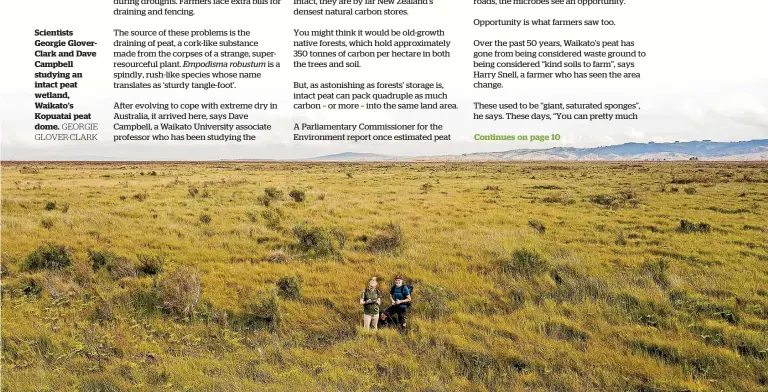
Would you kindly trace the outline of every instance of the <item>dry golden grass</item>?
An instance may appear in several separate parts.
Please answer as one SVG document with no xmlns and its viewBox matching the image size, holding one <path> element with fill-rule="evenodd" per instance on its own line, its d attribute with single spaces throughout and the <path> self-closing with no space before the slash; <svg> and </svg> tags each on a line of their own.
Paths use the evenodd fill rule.
<svg viewBox="0 0 768 392">
<path fill-rule="evenodd" d="M 250 164 L 246 163 L 156 164 L 40 164 L 4 164 L 2 168 L 2 293 L 3 389 L 10 391 L 317 391 L 524 391 L 756 391 L 768 389 L 768 167 L 764 164 L 674 163 L 642 164 L 528 163 L 506 164 Z M 362 332 L 357 296 L 371 275 L 387 283 L 399 272 L 416 287 L 409 331 Z"/>
</svg>

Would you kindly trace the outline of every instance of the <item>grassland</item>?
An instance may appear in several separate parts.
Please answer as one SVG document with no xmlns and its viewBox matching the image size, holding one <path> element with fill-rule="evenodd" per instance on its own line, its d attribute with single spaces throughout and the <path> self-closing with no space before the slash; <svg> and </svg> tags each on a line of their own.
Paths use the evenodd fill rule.
<svg viewBox="0 0 768 392">
<path fill-rule="evenodd" d="M 2 165 L 2 387 L 8 391 L 556 391 L 768 391 L 768 167 L 764 164 L 677 163 L 619 164 L 528 163 L 508 164 L 224 164 L 23 164 Z M 388 281 L 398 272 L 416 287 L 409 331 L 362 332 L 357 296 L 370 275 Z"/>
</svg>

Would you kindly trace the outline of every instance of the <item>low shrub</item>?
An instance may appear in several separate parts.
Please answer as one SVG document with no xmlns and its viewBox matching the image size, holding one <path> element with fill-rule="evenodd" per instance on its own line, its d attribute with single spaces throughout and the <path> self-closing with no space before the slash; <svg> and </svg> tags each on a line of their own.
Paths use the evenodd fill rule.
<svg viewBox="0 0 768 392">
<path fill-rule="evenodd" d="M 338 236 L 331 230 L 319 227 L 313 227 L 306 224 L 300 224 L 293 228 L 294 235 L 297 237 L 299 250 L 318 256 L 326 256 L 336 254 L 340 246 Z"/>
<path fill-rule="evenodd" d="M 110 275 L 116 278 L 133 277 L 137 276 L 137 269 L 135 264 L 130 260 L 125 257 L 120 256 L 106 250 L 95 250 L 91 249 L 88 252 L 89 259 L 93 270 L 97 270 L 104 269 L 108 271 Z"/>
<path fill-rule="evenodd" d="M 210 215 L 206 214 L 202 214 L 199 218 L 199 221 L 204 224 L 209 224 L 212 222 L 212 218 Z"/>
<path fill-rule="evenodd" d="M 300 203 L 304 202 L 306 199 L 306 193 L 303 191 L 294 189 L 289 192 L 289 195 L 295 202 Z"/>
<path fill-rule="evenodd" d="M 689 195 L 693 195 L 698 193 L 697 192 L 696 188 L 692 187 L 687 187 L 689 188 L 685 188 L 685 193 Z"/>
<path fill-rule="evenodd" d="M 139 266 L 138 271 L 146 275 L 156 275 L 160 274 L 163 270 L 165 259 L 164 255 L 144 253 L 136 254 L 139 262 Z"/>
<path fill-rule="evenodd" d="M 56 270 L 68 267 L 72 264 L 72 254 L 70 250 L 64 246 L 51 244 L 44 244 L 28 254 L 22 269 L 29 270 L 34 270 L 47 269 Z"/>
<path fill-rule="evenodd" d="M 280 227 L 284 214 L 282 210 L 277 208 L 268 208 L 262 212 L 262 216 L 266 221 L 267 227 L 272 229 L 276 229 Z"/>
<path fill-rule="evenodd" d="M 148 198 L 148 194 L 145 192 L 141 193 L 137 193 L 132 196 L 134 200 L 140 201 L 141 202 L 147 199 Z"/>
<path fill-rule="evenodd" d="M 630 189 L 631 190 L 620 191 L 617 196 L 601 194 L 603 195 L 595 195 L 590 197 L 589 201 L 595 204 L 612 209 L 618 209 L 627 205 L 636 208 L 640 203 L 638 195 L 635 191 Z"/>
<path fill-rule="evenodd" d="M 301 277 L 297 276 L 288 276 L 279 279 L 276 284 L 278 290 L 278 294 L 282 297 L 288 299 L 297 299 L 301 297 L 301 293 L 302 281 Z"/>
<path fill-rule="evenodd" d="M 368 240 L 368 251 L 376 253 L 392 252 L 397 250 L 403 246 L 404 242 L 404 235 L 400 225 L 394 223 L 390 223 Z"/>
<path fill-rule="evenodd" d="M 42 294 L 43 290 L 44 280 L 42 276 L 33 276 L 23 276 L 19 281 L 19 286 L 18 286 L 23 294 L 29 296 L 38 296 Z"/>
<path fill-rule="evenodd" d="M 608 208 L 618 208 L 619 204 L 617 199 L 615 197 L 608 195 L 596 195 L 589 198 L 590 202 Z"/>
<path fill-rule="evenodd" d="M 273 187 L 269 187 L 264 190 L 265 195 L 264 196 L 269 200 L 282 200 L 284 196 L 284 195 L 283 191 Z"/>
<path fill-rule="evenodd" d="M 88 252 L 88 256 L 92 266 L 93 270 L 97 270 L 105 267 L 110 260 L 117 257 L 116 255 L 108 251 L 104 250 L 102 251 L 90 249 Z"/>
<path fill-rule="evenodd" d="M 257 197 L 257 203 L 266 207 L 268 207 L 271 205 L 272 201 L 273 200 L 263 195 Z"/>
<path fill-rule="evenodd" d="M 56 210 L 57 207 L 55 202 L 48 201 L 47 203 L 46 201 L 45 207 L 44 207 L 46 211 L 51 211 Z"/>
</svg>

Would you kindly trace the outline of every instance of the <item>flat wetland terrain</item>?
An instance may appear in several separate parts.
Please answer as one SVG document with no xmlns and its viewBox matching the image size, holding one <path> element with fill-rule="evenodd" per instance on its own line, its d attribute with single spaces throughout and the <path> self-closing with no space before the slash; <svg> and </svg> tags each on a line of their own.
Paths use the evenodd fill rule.
<svg viewBox="0 0 768 392">
<path fill-rule="evenodd" d="M 421 164 L 203 163 L 2 163 L 2 389 L 10 391 L 449 391 L 768 391 L 768 165 L 761 163 L 425 163 Z M 384 293 L 396 273 L 415 287 L 408 331 L 364 332 L 358 296 L 371 276 L 378 276 Z"/>
</svg>

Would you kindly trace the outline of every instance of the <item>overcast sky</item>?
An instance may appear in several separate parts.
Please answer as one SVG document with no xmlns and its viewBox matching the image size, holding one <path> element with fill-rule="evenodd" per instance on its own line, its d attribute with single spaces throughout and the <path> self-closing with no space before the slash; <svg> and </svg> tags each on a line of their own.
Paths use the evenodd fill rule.
<svg viewBox="0 0 768 392">
<path fill-rule="evenodd" d="M 293 17 L 291 0 L 279 6 L 202 6 L 194 8 L 198 17 L 111 17 L 114 6 L 109 1 L 79 0 L 68 2 L 45 0 L 31 2 L 6 2 L 0 19 L 2 45 L 0 125 L 3 160 L 62 159 L 119 159 L 166 160 L 301 158 L 352 151 L 407 156 L 451 154 L 562 146 L 590 147 L 631 142 L 694 140 L 736 141 L 768 138 L 768 54 L 765 49 L 768 27 L 762 18 L 768 13 L 768 4 L 763 0 L 714 1 L 710 0 L 630 0 L 623 6 L 473 6 L 470 1 L 437 0 L 434 6 L 410 6 L 410 17 Z M 112 90 L 112 29 L 136 30 L 153 29 L 247 29 L 261 44 L 261 50 L 277 50 L 281 69 L 264 69 L 262 80 L 238 81 L 236 90 L 210 91 Z M 474 39 L 535 40 L 634 40 L 637 49 L 649 53 L 645 59 L 634 59 L 641 80 L 522 80 L 505 82 L 506 88 L 494 91 L 472 89 Z M 113 102 L 138 103 L 161 102 L 193 103 L 222 102 L 275 102 L 281 109 L 265 114 L 252 114 L 253 122 L 273 124 L 273 131 L 260 132 L 255 142 L 112 142 Z M 34 117 L 34 29 L 74 29 L 76 39 L 99 41 L 97 59 L 76 59 L 78 71 L 85 73 L 78 89 L 70 91 L 76 112 L 90 112 L 100 125 L 99 142 L 35 142 Z M 364 69 L 312 70 L 292 68 L 294 29 L 342 28 L 381 28 L 433 30 L 442 28 L 451 42 L 450 59 L 363 59 Z M 458 111 L 301 111 L 292 109 L 293 82 L 308 81 L 439 81 L 445 85 L 450 101 L 459 105 Z M 581 102 L 640 103 L 640 120 L 613 122 L 563 121 L 473 121 L 473 102 L 492 103 L 527 102 Z M 452 142 L 293 142 L 295 122 L 346 123 L 440 123 L 452 137 Z M 502 27 L 480 28 L 473 25 L 474 18 L 615 19 L 616 27 Z M 475 133 L 561 134 L 560 142 L 476 142 L 472 137 Z"/>
</svg>

